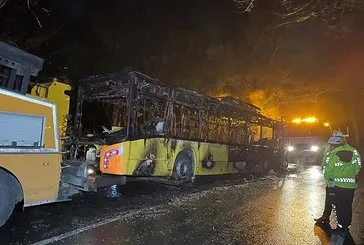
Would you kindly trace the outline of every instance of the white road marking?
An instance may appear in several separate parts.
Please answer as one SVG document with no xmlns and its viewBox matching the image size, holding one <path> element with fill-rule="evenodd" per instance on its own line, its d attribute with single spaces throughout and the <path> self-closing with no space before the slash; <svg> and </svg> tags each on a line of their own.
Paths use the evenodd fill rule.
<svg viewBox="0 0 364 245">
<path fill-rule="evenodd" d="M 30 245 L 45 245 L 68 238 L 86 231 L 105 225 L 122 219 L 125 218 L 142 213 L 160 208 L 163 205 L 159 205 L 151 208 L 146 208 L 135 211 L 130 212 L 126 214 L 119 215 L 116 217 L 112 218 L 89 225 L 69 232 L 40 241 L 32 244 Z"/>
<path fill-rule="evenodd" d="M 151 212 L 157 211 L 161 209 L 167 205 L 171 205 L 171 204 L 163 204 L 152 207 L 145 208 L 119 215 L 115 217 L 86 226 L 69 232 L 40 241 L 30 245 L 45 245 L 71 237 L 81 233 L 116 221 L 136 215 L 142 214 L 145 215 Z M 185 201 L 189 201 L 192 199 L 201 198 L 201 197 L 212 193 L 218 191 L 224 190 L 227 188 L 235 187 L 236 188 L 244 188 L 248 186 L 250 182 L 243 182 L 245 183 L 235 185 L 218 187 L 215 187 L 211 189 L 202 191 L 198 193 L 193 193 L 186 196 L 180 197 L 172 198 L 172 204 L 176 202 L 178 206 Z M 176 201 L 179 200 L 179 202 Z"/>
</svg>

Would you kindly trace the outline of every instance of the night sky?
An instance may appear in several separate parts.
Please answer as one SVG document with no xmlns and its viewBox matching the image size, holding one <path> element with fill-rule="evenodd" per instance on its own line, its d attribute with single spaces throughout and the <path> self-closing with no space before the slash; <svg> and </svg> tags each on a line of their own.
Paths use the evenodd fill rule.
<svg viewBox="0 0 364 245">
<path fill-rule="evenodd" d="M 244 6 L 240 8 L 231 0 L 186 0 L 182 1 L 112 0 L 105 1 L 85 0 L 32 0 L 29 8 L 26 0 L 10 0 L 0 8 L 0 39 L 44 58 L 46 62 L 42 75 L 47 78 L 56 76 L 75 81 L 83 76 L 121 70 L 128 66 L 169 83 L 178 85 L 212 95 L 223 95 L 227 94 L 250 100 L 262 108 L 264 113 L 276 117 L 283 116 L 289 119 L 296 116 L 316 115 L 319 119 L 332 122 L 338 125 L 362 125 L 364 121 L 361 115 L 364 81 L 364 8 L 354 1 L 270 1 L 256 0 L 253 9 L 247 13 L 242 13 Z M 316 3 L 297 11 L 310 2 Z M 356 126 L 359 135 L 361 134 L 360 127 Z"/>
</svg>

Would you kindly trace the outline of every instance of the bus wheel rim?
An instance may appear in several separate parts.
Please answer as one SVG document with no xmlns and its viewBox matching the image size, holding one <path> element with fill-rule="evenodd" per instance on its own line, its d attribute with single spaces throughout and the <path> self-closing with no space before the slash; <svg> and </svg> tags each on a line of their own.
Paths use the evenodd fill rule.
<svg viewBox="0 0 364 245">
<path fill-rule="evenodd" d="M 188 174 L 188 163 L 185 161 L 179 161 L 177 165 L 177 172 L 179 176 L 180 177 L 185 178 Z"/>
</svg>

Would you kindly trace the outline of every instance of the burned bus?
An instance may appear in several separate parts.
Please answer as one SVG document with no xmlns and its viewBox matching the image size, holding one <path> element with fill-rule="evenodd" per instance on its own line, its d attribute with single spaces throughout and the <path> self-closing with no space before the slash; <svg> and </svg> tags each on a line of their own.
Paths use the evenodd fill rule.
<svg viewBox="0 0 364 245">
<path fill-rule="evenodd" d="M 75 124 L 75 133 L 78 143 L 73 145 L 69 151 L 71 155 L 77 157 L 84 156 L 87 161 L 95 162 L 101 173 L 128 177 L 163 178 L 176 181 L 187 182 L 193 181 L 196 176 L 230 174 L 242 172 L 256 172 L 263 173 L 271 169 L 278 169 L 281 165 L 284 151 L 283 140 L 283 124 L 262 115 L 259 108 L 253 105 L 231 97 L 215 98 L 182 88 L 169 86 L 157 80 L 135 71 L 124 71 L 117 73 L 88 77 L 79 82 Z"/>
</svg>

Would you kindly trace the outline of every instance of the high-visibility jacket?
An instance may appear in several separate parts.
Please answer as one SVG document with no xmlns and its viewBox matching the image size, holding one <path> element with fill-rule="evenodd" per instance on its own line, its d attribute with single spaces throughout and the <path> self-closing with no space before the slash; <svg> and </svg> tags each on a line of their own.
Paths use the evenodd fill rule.
<svg viewBox="0 0 364 245">
<path fill-rule="evenodd" d="M 323 169 L 327 164 L 328 160 L 328 156 L 331 150 L 330 145 L 328 145 L 328 144 L 324 146 L 323 157 L 322 155 L 321 165 Z"/>
<path fill-rule="evenodd" d="M 348 144 L 344 144 L 346 145 L 339 146 L 330 151 L 327 156 L 325 161 L 325 165 L 323 169 L 325 179 L 327 184 L 332 183 L 338 187 L 352 189 L 357 188 L 356 177 L 359 173 L 361 166 L 361 161 L 360 156 L 357 150 Z"/>
</svg>

